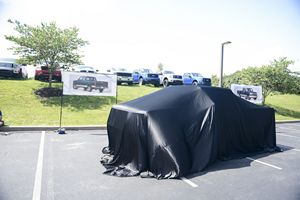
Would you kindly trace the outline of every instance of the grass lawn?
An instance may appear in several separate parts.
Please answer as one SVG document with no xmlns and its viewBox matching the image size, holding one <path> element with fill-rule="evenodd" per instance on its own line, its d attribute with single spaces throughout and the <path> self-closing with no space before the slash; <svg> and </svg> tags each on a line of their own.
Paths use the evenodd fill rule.
<svg viewBox="0 0 300 200">
<path fill-rule="evenodd" d="M 270 96 L 266 98 L 266 104 L 271 107 L 273 107 L 276 111 L 276 120 L 291 120 L 300 119 L 300 95 L 289 95 L 285 94 L 287 95 L 276 95 Z"/>
<path fill-rule="evenodd" d="M 7 125 L 18 126 L 38 125 L 39 126 L 48 125 L 59 126 L 60 104 L 60 97 L 54 97 L 46 99 L 41 98 L 35 95 L 34 91 L 39 88 L 47 86 L 47 83 L 33 80 L 0 80 L 0 110 L 2 111 L 4 120 Z M 81 96 L 64 96 L 63 111 L 63 118 L 62 122 L 63 126 L 74 125 L 97 125 L 106 124 L 110 109 L 116 102 L 115 97 L 103 97 Z M 300 95 L 275 95 L 267 98 L 266 103 L 275 108 L 279 113 L 275 115 L 277 120 L 300 119 Z M 149 86 L 118 86 L 118 103 L 124 102 L 150 93 L 162 89 Z M 55 83 L 53 87 L 61 87 L 62 83 Z"/>
<path fill-rule="evenodd" d="M 60 97 L 54 97 L 47 99 L 40 98 L 34 94 L 34 91 L 39 88 L 47 86 L 47 83 L 33 80 L 0 80 L 0 109 L 2 112 L 5 123 L 12 126 L 29 125 L 36 125 L 40 126 L 45 125 L 51 125 L 58 126 L 59 124 L 60 108 Z M 106 124 L 107 119 L 112 105 L 116 103 L 115 97 L 103 97 L 81 96 L 64 96 L 63 103 L 63 112 L 62 123 L 64 126 L 69 125 L 97 125 Z M 159 88 L 148 86 L 124 86 L 118 86 L 118 103 L 130 100 L 158 90 Z M 62 83 L 54 83 L 53 87 L 61 87 Z"/>
</svg>

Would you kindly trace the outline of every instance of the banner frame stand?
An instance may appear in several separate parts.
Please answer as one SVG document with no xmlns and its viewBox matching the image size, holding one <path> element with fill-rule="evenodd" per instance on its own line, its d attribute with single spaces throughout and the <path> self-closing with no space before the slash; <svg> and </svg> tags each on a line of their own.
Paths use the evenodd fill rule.
<svg viewBox="0 0 300 200">
<path fill-rule="evenodd" d="M 116 104 L 118 104 L 118 84 L 116 84 Z"/>
<path fill-rule="evenodd" d="M 62 128 L 62 114 L 63 100 L 63 95 L 64 97 L 63 93 L 63 89 L 62 88 L 62 92 L 60 100 L 61 100 L 60 105 L 61 105 L 60 108 L 60 123 L 59 128 L 56 132 L 59 134 L 65 134 L 66 132 L 65 133 L 65 128 Z M 64 86 L 64 83 L 61 85 Z"/>
</svg>

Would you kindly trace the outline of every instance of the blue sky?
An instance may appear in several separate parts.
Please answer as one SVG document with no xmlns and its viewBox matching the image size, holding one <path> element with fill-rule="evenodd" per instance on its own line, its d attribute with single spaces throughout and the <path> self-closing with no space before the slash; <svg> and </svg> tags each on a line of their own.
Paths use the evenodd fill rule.
<svg viewBox="0 0 300 200">
<path fill-rule="evenodd" d="M 142 67 L 148 67 L 156 70 L 158 63 L 163 63 L 165 68 L 181 73 L 189 71 L 199 72 L 207 76 L 214 74 L 219 75 L 221 47 L 221 43 L 229 40 L 233 43 L 225 46 L 224 63 L 224 73 L 229 74 L 248 66 L 260 66 L 280 57 L 286 57 L 296 61 L 295 65 L 290 69 L 300 71 L 300 1 L 292 0 L 262 0 L 258 1 L 250 0 L 212 1 L 190 0 L 153 0 L 149 1 L 139 0 L 87 0 L 83 1 L 59 0 L 0 0 L 0 57 L 10 57 L 12 53 L 5 50 L 12 44 L 4 39 L 3 35 L 13 33 L 11 25 L 7 23 L 7 18 L 16 19 L 27 24 L 38 24 L 42 22 L 56 21 L 58 25 L 64 27 L 77 26 L 80 30 L 81 37 L 89 41 L 90 45 L 84 48 L 84 62 L 97 68 L 124 67 L 131 69 Z"/>
</svg>

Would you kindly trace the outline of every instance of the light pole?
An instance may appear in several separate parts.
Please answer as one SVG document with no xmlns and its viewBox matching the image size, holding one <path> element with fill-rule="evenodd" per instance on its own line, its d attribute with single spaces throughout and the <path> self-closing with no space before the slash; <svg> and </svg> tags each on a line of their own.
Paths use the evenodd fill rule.
<svg viewBox="0 0 300 200">
<path fill-rule="evenodd" d="M 224 45 L 232 43 L 230 42 L 232 41 L 228 41 L 221 44 L 221 65 L 220 74 L 219 87 L 223 87 L 223 59 L 224 49 Z"/>
</svg>

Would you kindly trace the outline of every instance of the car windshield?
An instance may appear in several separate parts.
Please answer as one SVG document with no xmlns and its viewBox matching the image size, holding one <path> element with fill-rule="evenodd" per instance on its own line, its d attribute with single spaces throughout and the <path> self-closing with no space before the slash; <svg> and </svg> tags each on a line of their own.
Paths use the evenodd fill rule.
<svg viewBox="0 0 300 200">
<path fill-rule="evenodd" d="M 199 73 L 190 73 L 195 77 L 201 77 L 203 76 Z"/>
<path fill-rule="evenodd" d="M 78 69 L 85 69 L 94 70 L 93 67 L 87 66 L 77 66 Z"/>
<path fill-rule="evenodd" d="M 11 63 L 0 62 L 0 67 L 10 67 L 14 64 Z"/>
<path fill-rule="evenodd" d="M 126 72 L 128 71 L 124 68 L 118 68 L 118 70 L 116 71 Z"/>
<path fill-rule="evenodd" d="M 151 69 L 142 69 L 141 72 L 144 73 L 153 73 Z"/>
<path fill-rule="evenodd" d="M 164 74 L 176 74 L 172 71 L 164 71 Z"/>
</svg>

